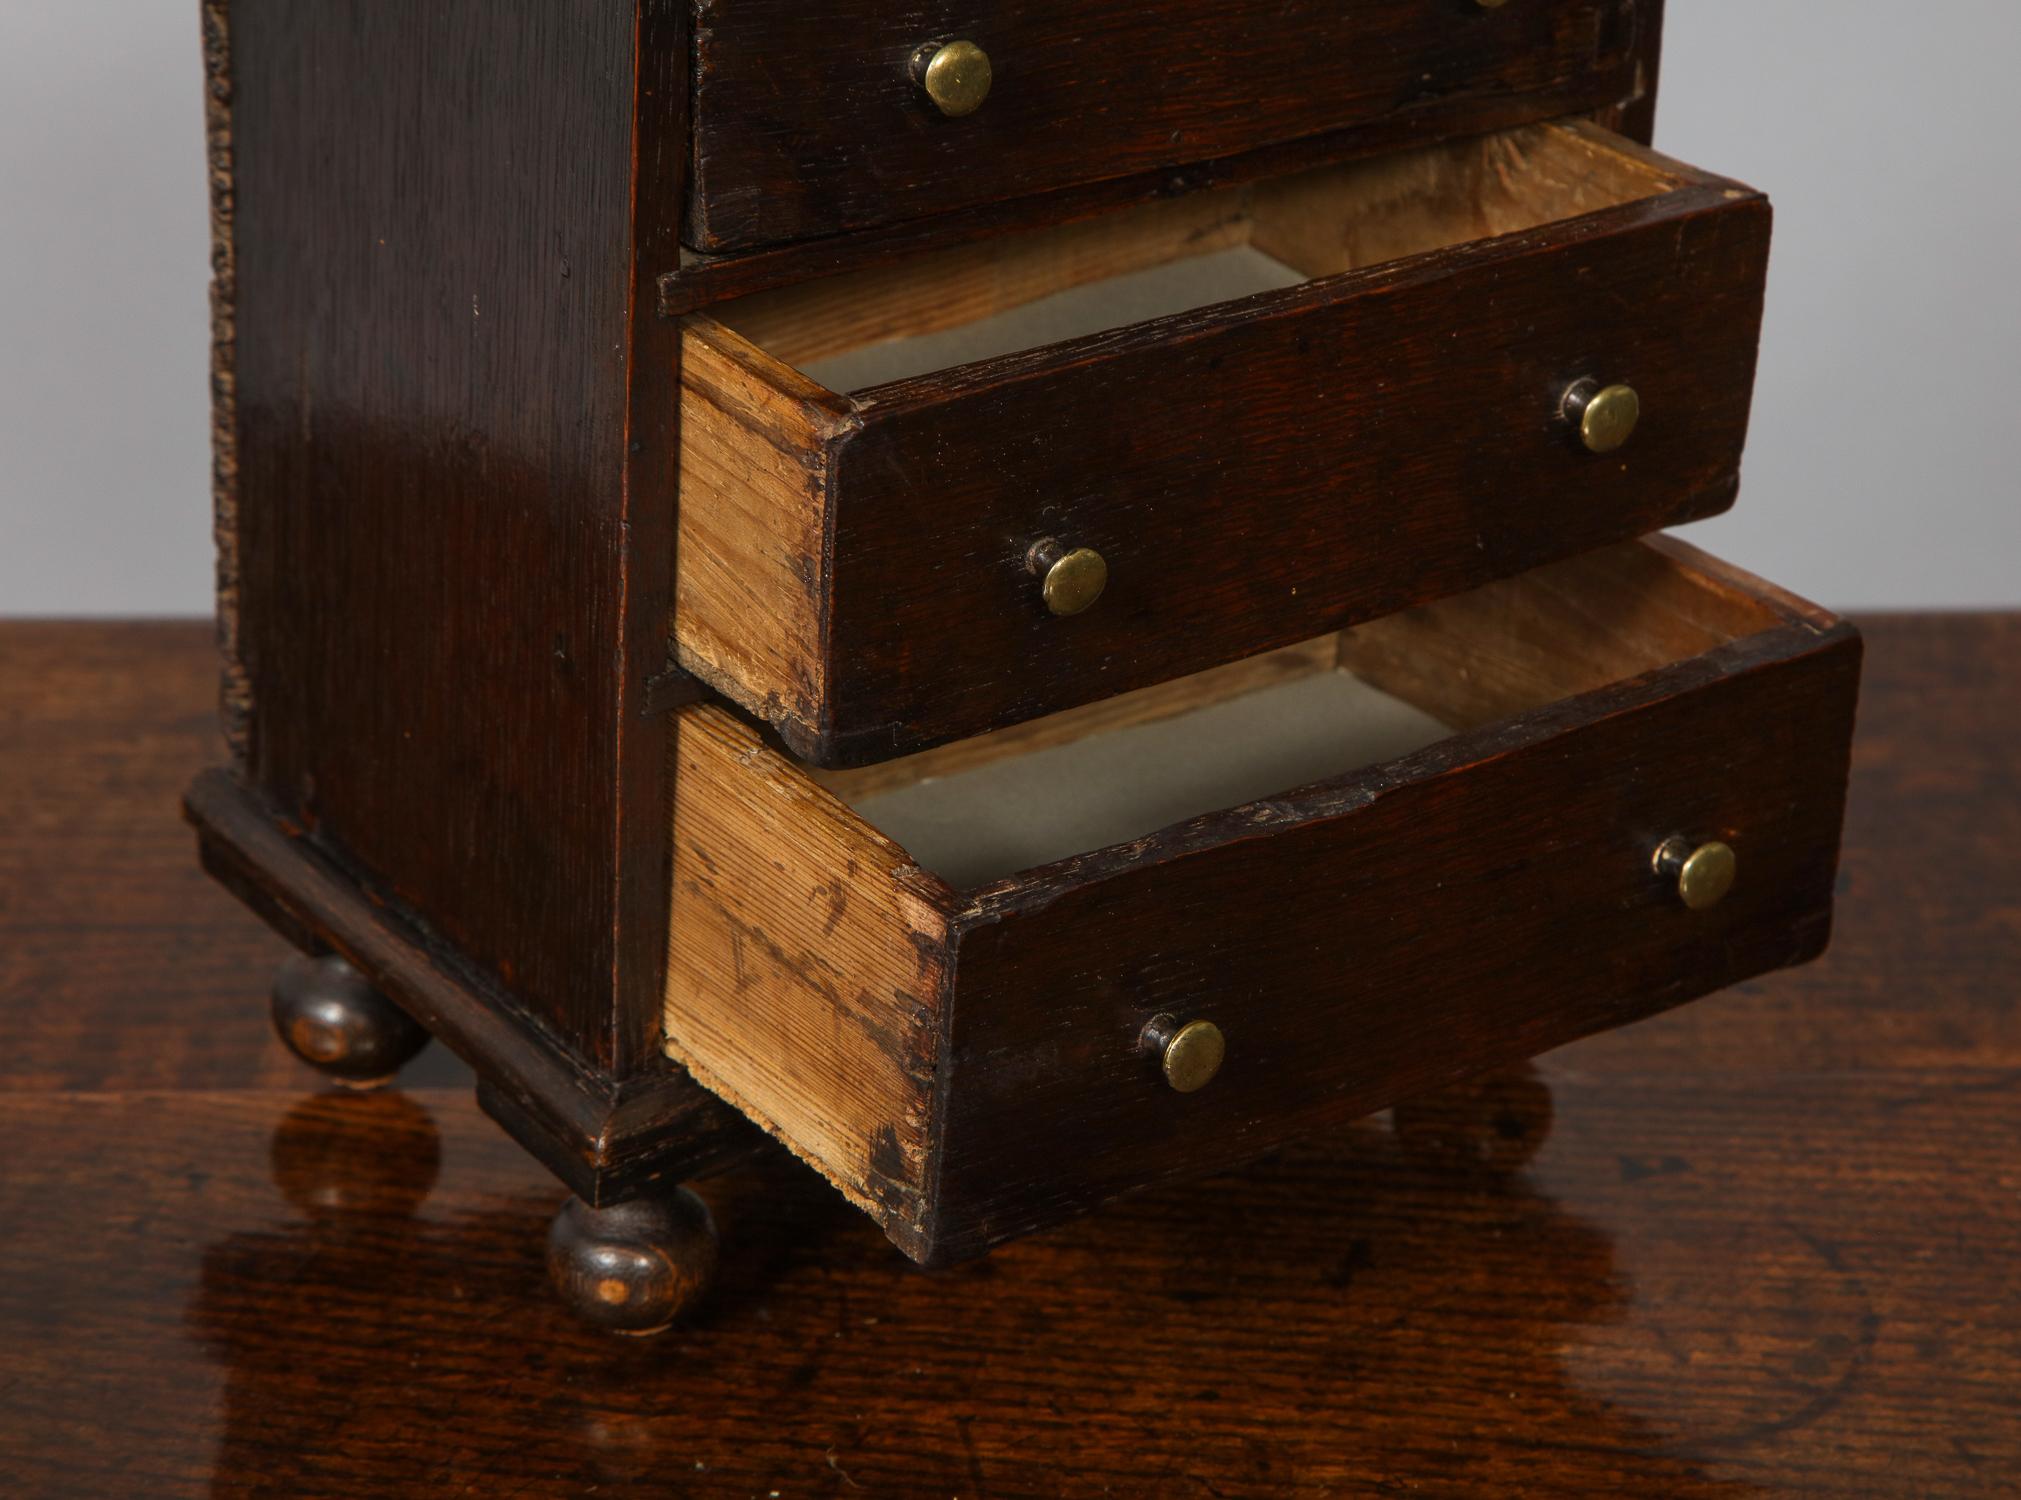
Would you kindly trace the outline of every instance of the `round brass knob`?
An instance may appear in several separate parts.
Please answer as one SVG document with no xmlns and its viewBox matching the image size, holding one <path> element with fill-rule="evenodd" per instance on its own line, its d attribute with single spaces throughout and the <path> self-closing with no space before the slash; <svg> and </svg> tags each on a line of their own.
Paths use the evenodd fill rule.
<svg viewBox="0 0 2021 1500">
<path fill-rule="evenodd" d="M 1179 1025 L 1170 1016 L 1159 1016 L 1147 1026 L 1144 1033 L 1145 1045 L 1158 1055 L 1161 1071 L 1167 1083 L 1177 1092 L 1188 1093 L 1201 1089 L 1217 1075 L 1225 1056 L 1225 1038 L 1219 1028 L 1208 1020 L 1195 1020 Z"/>
<path fill-rule="evenodd" d="M 1731 890 L 1737 873 L 1735 852 L 1725 843 L 1714 841 L 1695 845 L 1680 836 L 1665 840 L 1656 852 L 1655 867 L 1660 877 L 1674 881 L 1679 897 L 1687 908 L 1698 912 L 1717 905 Z"/>
<path fill-rule="evenodd" d="M 1035 545 L 1028 554 L 1028 566 L 1042 581 L 1042 594 L 1047 607 L 1054 615 L 1074 615 L 1089 609 L 1103 593 L 1108 579 L 1108 567 L 1102 555 L 1087 547 L 1068 549 L 1056 540 L 1050 538 Z"/>
<path fill-rule="evenodd" d="M 1639 422 L 1641 411 L 1639 395 L 1633 387 L 1619 383 L 1602 387 L 1595 381 L 1583 380 L 1569 388 L 1564 401 L 1564 411 L 1567 419 L 1576 425 L 1583 445 L 1592 452 L 1602 454 L 1617 451 L 1628 441 Z"/>
<path fill-rule="evenodd" d="M 925 50 L 919 65 L 919 80 L 929 99 L 941 114 L 950 118 L 965 116 L 977 110 L 989 95 L 993 80 L 992 66 L 986 53 L 971 41 L 959 40 Z"/>
</svg>

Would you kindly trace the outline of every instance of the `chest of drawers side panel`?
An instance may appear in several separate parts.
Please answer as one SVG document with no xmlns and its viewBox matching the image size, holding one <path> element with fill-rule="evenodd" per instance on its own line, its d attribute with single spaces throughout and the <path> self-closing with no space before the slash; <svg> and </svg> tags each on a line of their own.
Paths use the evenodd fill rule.
<svg viewBox="0 0 2021 1500">
<path fill-rule="evenodd" d="M 515 995 L 588 1064 L 623 1072 L 651 1058 L 664 939 L 664 846 L 627 807 L 658 808 L 665 728 L 639 709 L 644 683 L 665 667 L 664 623 L 672 603 L 673 329 L 657 317 L 650 286 L 671 255 L 683 154 L 685 69 L 651 66 L 686 54 L 686 8 L 655 0 L 604 0 L 560 9 L 524 1 L 308 0 L 282 6 L 218 0 L 205 13 L 213 34 L 213 166 L 228 165 L 228 319 L 221 314 L 221 472 L 231 479 L 220 582 L 233 620 L 240 766 L 261 795 L 381 899 L 413 913 Z"/>
</svg>

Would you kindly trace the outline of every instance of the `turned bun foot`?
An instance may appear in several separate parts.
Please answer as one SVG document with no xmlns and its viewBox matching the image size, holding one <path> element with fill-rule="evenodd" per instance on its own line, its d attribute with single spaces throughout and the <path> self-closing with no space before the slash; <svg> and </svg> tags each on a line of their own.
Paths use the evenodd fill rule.
<svg viewBox="0 0 2021 1500">
<path fill-rule="evenodd" d="M 295 956 L 281 965 L 272 990 L 272 1017 L 281 1040 L 297 1057 L 336 1081 L 353 1088 L 373 1088 L 387 1082 L 428 1043 L 429 1033 L 379 992 L 352 966 L 337 956 Z"/>
<path fill-rule="evenodd" d="M 662 1332 L 698 1302 L 712 1281 L 718 1254 L 717 1232 L 707 1206 L 693 1192 L 681 1187 L 666 1195 L 597 1209 L 571 1198 L 555 1216 L 548 1240 L 549 1275 L 561 1299 L 580 1316 L 604 1329 L 629 1336 Z"/>
</svg>

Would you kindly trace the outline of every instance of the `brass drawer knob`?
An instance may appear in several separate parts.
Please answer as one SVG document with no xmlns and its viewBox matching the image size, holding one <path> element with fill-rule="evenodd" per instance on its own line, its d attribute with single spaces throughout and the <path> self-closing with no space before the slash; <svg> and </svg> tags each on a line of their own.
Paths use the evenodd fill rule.
<svg viewBox="0 0 2021 1500">
<path fill-rule="evenodd" d="M 966 40 L 958 40 L 922 50 L 916 65 L 918 80 L 932 103 L 943 116 L 954 118 L 968 115 L 979 109 L 990 93 L 993 77 L 990 59 L 980 47 Z"/>
<path fill-rule="evenodd" d="M 1736 876 L 1736 856 L 1726 843 L 1714 841 L 1696 845 L 1681 837 L 1671 837 L 1656 850 L 1655 867 L 1659 876 L 1675 883 L 1677 893 L 1685 906 L 1695 912 L 1716 906 L 1731 890 Z"/>
<path fill-rule="evenodd" d="M 1627 442 L 1638 424 L 1641 412 L 1639 395 L 1632 386 L 1617 383 L 1603 387 L 1593 380 L 1582 380 L 1570 387 L 1564 398 L 1563 409 L 1566 419 L 1576 426 L 1582 443 L 1590 452 L 1601 454 L 1615 452 Z"/>
<path fill-rule="evenodd" d="M 1031 572 L 1042 580 L 1042 596 L 1047 607 L 1053 614 L 1064 616 L 1079 614 L 1092 606 L 1104 591 L 1108 578 L 1108 566 L 1100 553 L 1086 547 L 1069 549 L 1055 539 L 1046 539 L 1031 548 L 1026 559 Z"/>
<path fill-rule="evenodd" d="M 1158 1016 L 1147 1025 L 1143 1034 L 1144 1045 L 1158 1057 L 1161 1071 L 1167 1083 L 1177 1092 L 1190 1093 L 1201 1089 L 1217 1075 L 1225 1056 L 1225 1038 L 1219 1028 L 1208 1020 L 1195 1020 L 1180 1024 L 1171 1016 Z"/>
</svg>

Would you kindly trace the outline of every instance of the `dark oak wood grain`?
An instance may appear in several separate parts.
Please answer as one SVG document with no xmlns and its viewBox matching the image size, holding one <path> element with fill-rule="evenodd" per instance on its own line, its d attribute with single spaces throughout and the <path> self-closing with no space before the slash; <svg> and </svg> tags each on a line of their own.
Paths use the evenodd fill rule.
<svg viewBox="0 0 2021 1500">
<path fill-rule="evenodd" d="M 1597 111 L 1594 117 L 1601 123 L 1647 145 L 1654 136 L 1662 51 L 1664 0 L 1640 0 L 1637 11 L 1634 72 L 1635 91 L 1632 96 L 1616 105 Z"/>
<path fill-rule="evenodd" d="M 698 6 L 688 242 L 705 252 L 820 236 L 1250 151 L 1273 143 L 1403 122 L 1422 139 L 1483 128 L 1483 114 L 1536 120 L 1615 103 L 1633 92 L 1638 9 L 1632 0 L 1573 0 L 1492 9 L 1463 0 L 1387 0 L 1345 8 L 1316 0 L 1170 0 L 1162 5 L 1058 0 L 1010 5 L 951 0 L 893 6 L 862 0 L 739 0 Z M 958 39 L 982 46 L 992 61 L 995 87 L 981 110 L 959 119 L 940 118 L 913 80 L 911 61 L 922 46 Z"/>
<path fill-rule="evenodd" d="M 1399 149 L 1449 135 L 1497 130 L 1539 118 L 1530 99 L 1472 100 L 1464 120 L 1454 119 L 1447 130 L 1433 131 L 1411 115 L 1394 115 L 1345 131 L 1285 142 L 1244 153 L 1059 189 L 1038 197 L 1010 199 L 825 238 L 718 253 L 685 252 L 658 280 L 663 312 L 676 316 L 728 299 L 794 282 L 843 273 L 926 248 L 974 242 L 1040 225 L 1065 223 L 1125 206 Z M 1647 146 L 1653 137 L 1661 43 L 1662 0 L 1637 0 L 1633 94 L 1591 112 L 1597 122 Z"/>
<path fill-rule="evenodd" d="M 673 555 L 672 473 L 678 352 L 649 288 L 673 259 L 685 135 L 685 7 L 670 0 L 607 0 L 557 7 L 338 0 L 282 6 L 218 0 L 206 12 L 213 55 L 213 184 L 219 200 L 220 529 L 235 737 L 251 784 L 362 881 L 426 919 L 590 1061 L 619 1077 L 647 1062 L 662 946 L 665 859 L 632 825 L 658 827 L 666 731 L 641 712 L 647 680 L 664 670 Z"/>
<path fill-rule="evenodd" d="M 438 1048 L 413 1065 L 414 1091 L 357 1098 L 318 1091 L 260 1015 L 278 940 L 194 870 L 175 800 L 193 754 L 216 743 L 208 626 L 0 624 L 0 1276 L 0 1483 L 17 1495 L 524 1493 L 1312 1496 L 1324 1493 L 2002 1495 L 2021 1461 L 2021 1210 L 2011 1189 L 2021 1131 L 2021 1012 L 2009 1002 L 2021 959 L 2021 616 L 1872 618 L 1835 946 L 1820 962 L 1547 1055 L 1537 1077 L 1551 1103 L 1516 1122 L 1549 1134 L 1521 1174 L 1501 1178 L 1420 1141 L 1467 1127 L 1467 1098 L 1435 1097 L 1405 1135 L 1358 1124 L 1211 1181 L 1157 1189 L 953 1271 L 920 1275 L 810 1171 L 772 1154 L 702 1186 L 725 1236 L 722 1282 L 699 1322 L 660 1346 L 611 1340 L 579 1325 L 548 1296 L 540 1240 L 559 1196 L 549 1177 L 477 1112 L 459 1063 Z"/>
<path fill-rule="evenodd" d="M 733 299 L 797 283 L 829 278 L 926 252 L 986 241 L 1003 235 L 1083 221 L 1110 212 L 1423 145 L 1427 135 L 1391 124 L 1353 132 L 1344 144 L 1330 137 L 1284 144 L 1243 155 L 1059 191 L 816 240 L 717 254 L 684 251 L 675 267 L 661 275 L 658 285 L 662 314 L 677 317 Z M 1647 145 L 1646 112 L 1638 107 L 1594 111 L 1596 121 Z M 1470 128 L 1483 133 L 1528 123 L 1534 118 L 1526 109 L 1505 107 L 1482 112 Z"/>
<path fill-rule="evenodd" d="M 1828 939 L 1860 649 L 1848 626 L 1821 634 L 1800 625 L 1444 742 L 1416 756 L 1272 801 L 1255 814 L 1174 827 L 1121 859 L 1080 862 L 989 902 L 958 940 L 938 1197 L 928 1256 L 953 1260 L 1175 1171 L 1233 1165 L 1281 1142 L 1819 954 Z M 1127 1044 L 1158 1014 L 1212 1019 L 1228 1037 L 1228 1062 L 1200 1094 L 1175 1095 Z M 1670 835 L 1726 839 L 1741 850 L 1748 877 L 1712 912 L 1691 914 L 1650 870 L 1651 852 Z"/>
</svg>

